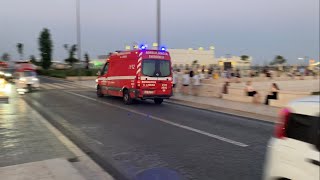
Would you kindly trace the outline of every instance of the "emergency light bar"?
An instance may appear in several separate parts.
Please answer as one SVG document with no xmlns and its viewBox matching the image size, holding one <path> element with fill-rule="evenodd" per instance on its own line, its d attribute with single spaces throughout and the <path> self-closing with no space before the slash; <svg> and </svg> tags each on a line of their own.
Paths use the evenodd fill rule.
<svg viewBox="0 0 320 180">
<path fill-rule="evenodd" d="M 147 49 L 147 45 L 146 44 L 142 44 L 141 46 L 140 44 L 140 49 L 142 50 L 146 50 Z"/>
<path fill-rule="evenodd" d="M 162 46 L 161 48 L 160 46 L 160 51 L 166 51 L 166 47 Z"/>
</svg>

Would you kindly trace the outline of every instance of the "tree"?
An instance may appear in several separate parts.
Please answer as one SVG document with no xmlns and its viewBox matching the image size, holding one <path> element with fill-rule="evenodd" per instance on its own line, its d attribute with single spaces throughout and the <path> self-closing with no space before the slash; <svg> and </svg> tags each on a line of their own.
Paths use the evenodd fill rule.
<svg viewBox="0 0 320 180">
<path fill-rule="evenodd" d="M 50 33 L 48 29 L 46 28 L 44 28 L 40 34 L 39 39 L 39 47 L 41 59 L 41 66 L 45 69 L 49 69 L 52 63 L 51 61 L 52 59 L 52 54 L 53 44 L 52 42 Z"/>
<path fill-rule="evenodd" d="M 69 56 L 66 60 L 65 58 L 65 62 L 67 62 L 72 66 L 74 63 L 80 61 L 74 57 L 75 53 L 77 50 L 77 45 L 75 45 L 75 44 L 70 47 L 69 46 L 68 44 L 64 44 L 64 47 L 67 51 L 69 55 Z"/>
<path fill-rule="evenodd" d="M 240 56 L 241 60 L 245 61 L 249 60 L 249 56 L 247 55 L 242 55 Z"/>
<path fill-rule="evenodd" d="M 10 55 L 7 53 L 3 53 L 2 57 L 1 55 L 1 60 L 6 61 L 10 61 Z"/>
<path fill-rule="evenodd" d="M 275 56 L 274 60 L 270 62 L 270 65 L 277 65 L 286 63 L 286 59 L 282 56 L 278 55 L 276 56 Z"/>
<path fill-rule="evenodd" d="M 17 50 L 20 56 L 20 60 L 23 60 L 24 59 L 23 55 L 23 51 L 24 45 L 21 43 L 17 43 L 16 48 L 17 46 Z"/>
<path fill-rule="evenodd" d="M 85 53 L 84 57 L 86 65 L 86 69 L 89 69 L 89 66 L 90 58 L 88 54 L 89 53 Z"/>
</svg>

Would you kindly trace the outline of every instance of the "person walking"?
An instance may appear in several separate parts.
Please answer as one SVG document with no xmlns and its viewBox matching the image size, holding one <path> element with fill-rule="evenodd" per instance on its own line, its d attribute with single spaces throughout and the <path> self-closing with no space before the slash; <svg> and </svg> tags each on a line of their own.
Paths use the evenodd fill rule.
<svg viewBox="0 0 320 180">
<path fill-rule="evenodd" d="M 199 74 L 197 73 L 196 72 L 192 78 L 193 80 L 192 93 L 194 96 L 198 96 L 199 94 L 201 82 L 200 81 L 201 79 Z"/>
<path fill-rule="evenodd" d="M 241 73 L 240 75 L 240 71 L 241 70 L 237 69 L 235 75 L 236 79 L 236 83 L 240 83 Z"/>
<path fill-rule="evenodd" d="M 228 94 L 228 91 L 229 83 L 227 80 L 223 86 L 222 90 L 222 94 Z"/>
<path fill-rule="evenodd" d="M 176 93 L 177 86 L 178 82 L 178 75 L 176 70 L 174 70 L 173 73 L 173 80 L 172 78 L 173 82 L 173 92 Z"/>
<path fill-rule="evenodd" d="M 206 78 L 205 74 L 205 70 L 203 68 L 200 75 L 200 78 L 201 80 Z"/>
<path fill-rule="evenodd" d="M 187 95 L 189 92 L 190 78 L 190 74 L 186 71 L 182 78 L 182 93 L 183 95 Z"/>
<path fill-rule="evenodd" d="M 277 84 L 276 83 L 272 83 L 272 84 L 269 94 L 266 96 L 265 105 L 269 105 L 269 100 L 272 99 L 278 99 L 278 91 L 280 90 Z"/>
</svg>

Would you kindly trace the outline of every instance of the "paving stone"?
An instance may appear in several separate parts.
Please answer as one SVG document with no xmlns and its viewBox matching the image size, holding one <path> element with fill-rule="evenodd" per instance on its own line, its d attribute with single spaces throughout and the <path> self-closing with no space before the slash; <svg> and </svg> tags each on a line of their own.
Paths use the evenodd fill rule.
<svg viewBox="0 0 320 180">
<path fill-rule="evenodd" d="M 33 112 L 34 110 L 27 106 L 24 101 L 21 100 L 19 96 L 10 97 L 10 104 L 0 104 L 0 167 L 13 165 L 30 162 L 62 157 L 70 158 L 75 156 L 57 139 L 38 118 Z"/>
</svg>

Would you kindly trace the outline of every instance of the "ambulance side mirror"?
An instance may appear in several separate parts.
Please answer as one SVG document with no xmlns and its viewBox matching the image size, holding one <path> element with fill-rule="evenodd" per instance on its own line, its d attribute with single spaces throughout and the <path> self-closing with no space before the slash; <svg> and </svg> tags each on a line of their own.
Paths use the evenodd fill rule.
<svg viewBox="0 0 320 180">
<path fill-rule="evenodd" d="M 100 70 L 95 74 L 98 76 L 102 75 L 101 74 L 101 71 Z"/>
</svg>

